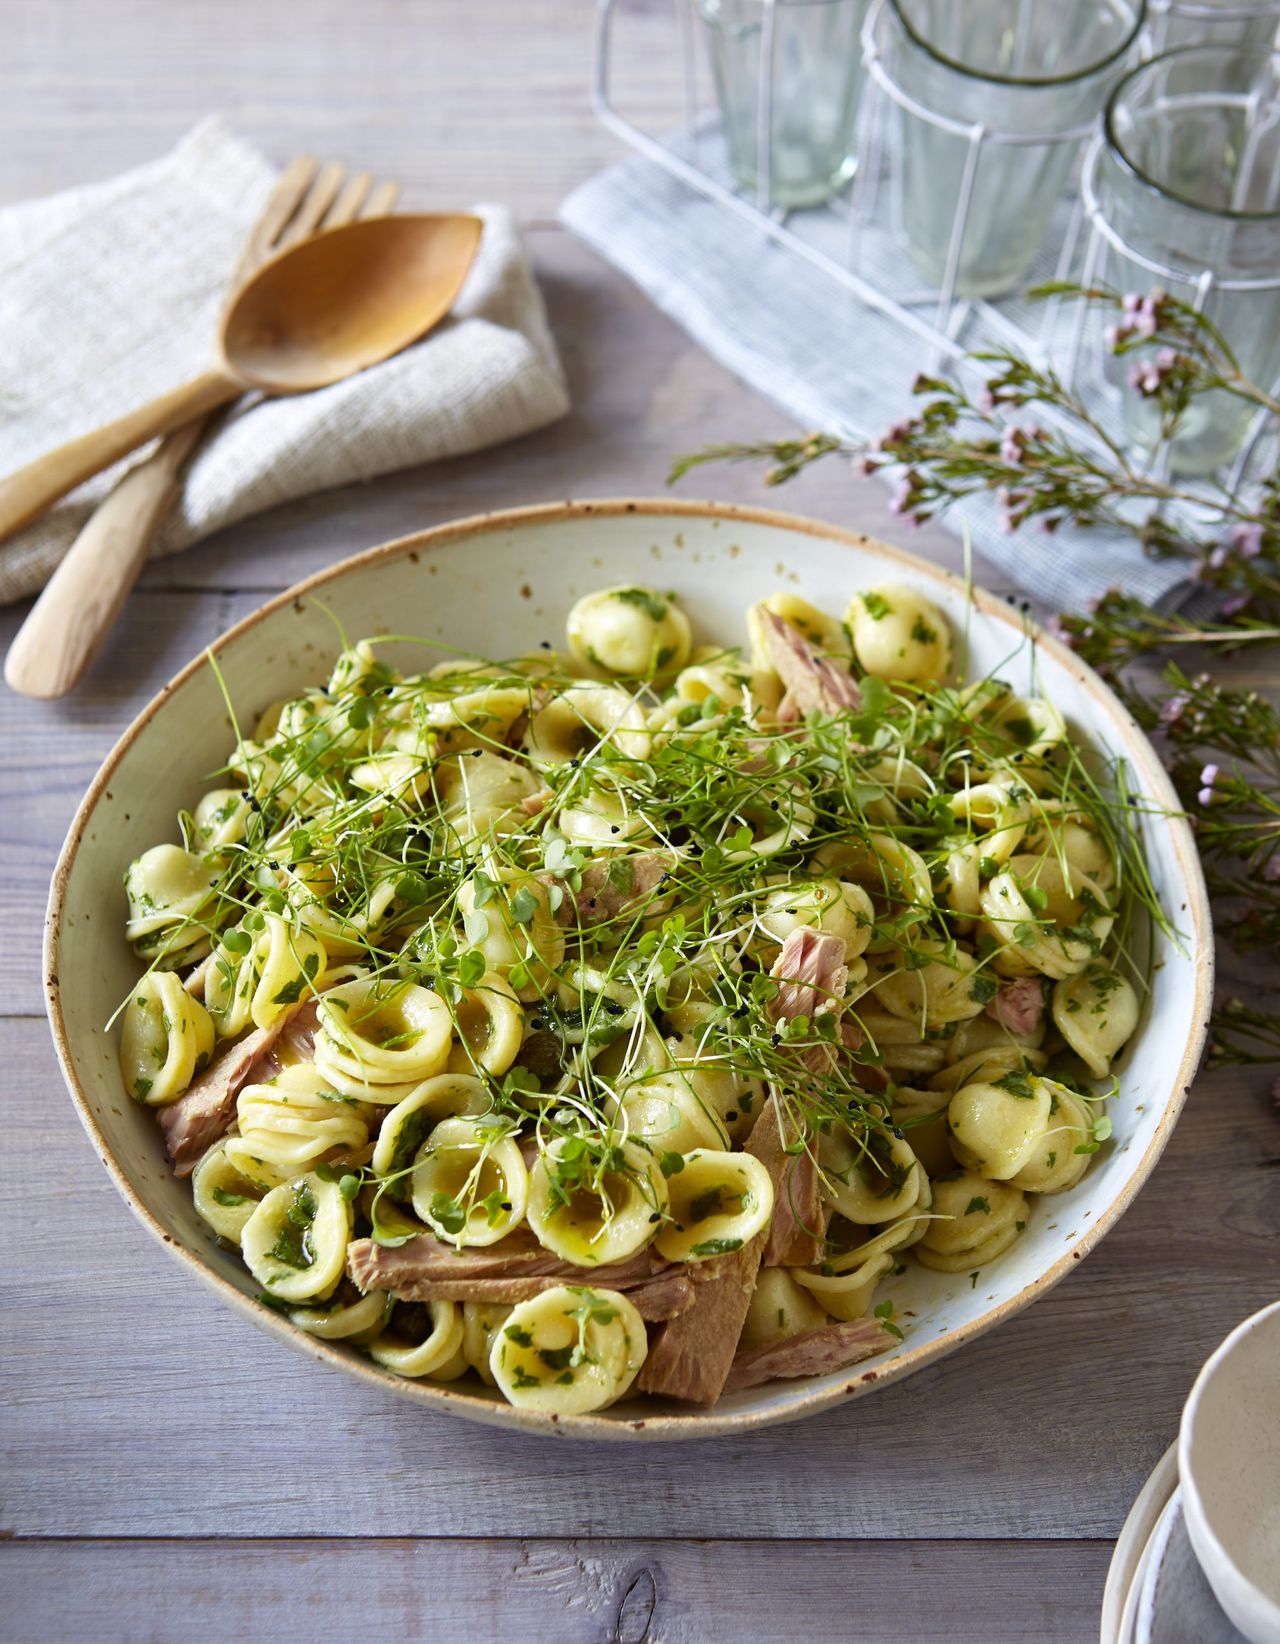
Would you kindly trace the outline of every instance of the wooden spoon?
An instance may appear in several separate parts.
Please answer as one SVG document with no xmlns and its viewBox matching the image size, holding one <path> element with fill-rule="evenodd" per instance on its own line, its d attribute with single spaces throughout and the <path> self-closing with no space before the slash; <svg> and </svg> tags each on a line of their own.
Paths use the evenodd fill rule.
<svg viewBox="0 0 1280 1644">
<path fill-rule="evenodd" d="M 391 356 L 422 337 L 447 315 L 475 258 L 483 225 L 480 218 L 458 214 L 395 216 L 362 220 L 319 234 L 272 259 L 248 280 L 226 308 L 215 365 L 203 375 L 109 424 L 54 450 L 0 483 L 0 539 L 31 520 L 68 491 L 154 437 L 168 433 L 253 389 L 275 397 L 331 385 Z"/>
</svg>

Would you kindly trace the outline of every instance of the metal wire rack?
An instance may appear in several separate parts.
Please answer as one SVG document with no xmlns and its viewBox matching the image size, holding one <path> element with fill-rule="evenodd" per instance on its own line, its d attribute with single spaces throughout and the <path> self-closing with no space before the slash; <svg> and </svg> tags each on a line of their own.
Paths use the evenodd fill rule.
<svg viewBox="0 0 1280 1644">
<path fill-rule="evenodd" d="M 1103 137 L 1093 124 L 1029 136 L 954 120 L 922 105 L 894 79 L 885 48 L 886 0 L 873 0 L 860 35 L 865 78 L 857 136 L 858 164 L 851 183 L 821 207 L 790 211 L 775 204 L 770 173 L 773 124 L 773 68 L 778 0 L 761 0 L 755 189 L 750 195 L 734 184 L 718 112 L 699 95 L 696 0 L 674 0 L 673 24 L 682 72 L 684 122 L 676 132 L 648 132 L 619 110 L 611 91 L 618 44 L 615 22 L 626 0 L 598 0 L 594 91 L 596 112 L 604 125 L 650 161 L 826 276 L 837 287 L 926 347 L 925 370 L 959 366 L 973 348 L 1003 342 L 1041 365 L 1052 365 L 1112 436 L 1125 439 L 1119 391 L 1104 375 L 1101 351 L 1089 332 L 1087 306 L 1051 298 L 1038 304 L 1017 293 L 995 300 L 959 294 L 958 275 L 978 167 L 984 151 L 995 145 L 1064 144 L 1074 149 L 1069 185 L 1055 205 L 1051 226 L 1035 257 L 1027 285 L 1063 279 L 1087 284 L 1098 278 L 1108 246 L 1151 274 L 1152 283 L 1181 296 L 1199 312 L 1216 291 L 1280 289 L 1280 274 L 1251 281 L 1222 281 L 1210 267 L 1191 272 L 1159 262 L 1125 241 L 1102 213 L 1096 182 Z M 937 290 L 904 276 L 900 159 L 894 106 L 964 142 L 966 158 L 950 228 L 944 274 Z M 1225 481 L 1233 487 L 1243 483 L 1269 448 L 1275 431 L 1265 413 L 1257 415 Z M 1162 38 L 1172 0 L 1148 0 L 1148 24 L 1136 50 L 1147 55 Z M 1168 471 L 1169 451 L 1162 442 L 1146 455 L 1146 467 L 1159 476 Z M 1242 20 L 1259 10 L 1245 0 L 1238 9 Z"/>
</svg>

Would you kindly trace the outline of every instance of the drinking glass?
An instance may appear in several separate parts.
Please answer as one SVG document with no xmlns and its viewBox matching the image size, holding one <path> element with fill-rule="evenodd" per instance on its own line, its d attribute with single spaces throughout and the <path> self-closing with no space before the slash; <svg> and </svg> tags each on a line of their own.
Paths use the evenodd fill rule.
<svg viewBox="0 0 1280 1644">
<path fill-rule="evenodd" d="M 1077 154 L 1081 136 L 1101 110 L 1143 22 L 1146 0 L 887 0 L 885 59 L 901 110 L 903 227 L 913 259 L 930 285 L 945 288 L 954 273 L 954 293 L 989 297 L 1016 288 L 1035 256 Z M 963 236 L 953 250 L 952 234 L 963 217 Z"/>
<path fill-rule="evenodd" d="M 1212 45 L 1178 50 L 1145 62 L 1120 81 L 1107 108 L 1096 179 L 1097 211 L 1119 246 L 1107 237 L 1102 277 L 1119 290 L 1145 292 L 1160 286 L 1186 301 L 1194 301 L 1202 277 L 1211 276 L 1202 310 L 1223 334 L 1247 376 L 1269 391 L 1280 374 L 1280 55 Z M 1248 405 L 1224 392 L 1195 401 L 1170 446 L 1171 469 L 1183 474 L 1208 473 L 1237 454 L 1254 413 Z M 1130 390 L 1124 400 L 1129 436 L 1140 446 L 1152 446 L 1159 432 L 1158 412 Z M 1125 377 L 1135 355 L 1106 361 L 1112 382 Z"/>
<path fill-rule="evenodd" d="M 1152 45 L 1156 53 L 1191 45 L 1226 44 L 1268 50 L 1275 44 L 1280 20 L 1280 0 L 1148 0 Z"/>
<path fill-rule="evenodd" d="M 741 189 L 760 194 L 763 182 L 759 160 L 762 81 L 770 90 L 767 204 L 792 208 L 821 204 L 850 179 L 856 167 L 855 131 L 862 86 L 860 32 L 870 0 L 772 0 L 698 0 L 732 168 Z"/>
</svg>

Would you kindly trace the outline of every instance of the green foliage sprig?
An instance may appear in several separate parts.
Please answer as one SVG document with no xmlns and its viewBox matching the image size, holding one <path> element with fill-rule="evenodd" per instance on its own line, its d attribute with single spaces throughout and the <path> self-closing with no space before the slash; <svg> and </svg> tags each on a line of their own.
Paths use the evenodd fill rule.
<svg viewBox="0 0 1280 1644">
<path fill-rule="evenodd" d="M 1209 616 L 1170 615 L 1118 589 L 1109 590 L 1086 611 L 1057 614 L 1048 626 L 1108 679 L 1159 744 L 1196 832 L 1219 923 L 1239 947 L 1256 950 L 1280 944 L 1280 714 L 1264 697 L 1186 670 L 1212 658 L 1280 640 L 1280 466 L 1236 484 L 1220 477 L 1188 485 L 1150 470 L 1142 455 L 1124 446 L 1059 374 L 1007 347 L 972 353 L 964 377 L 920 376 L 913 385 L 919 408 L 864 446 L 819 433 L 774 442 L 713 446 L 676 460 L 672 481 L 706 461 L 760 462 L 768 485 L 784 483 L 818 461 L 844 456 L 863 475 L 890 469 L 897 483 L 890 507 L 908 523 L 919 524 L 978 494 L 993 498 L 1005 531 L 1077 529 L 1129 534 L 1152 557 L 1185 561 L 1189 581 L 1212 593 Z M 1122 295 L 1106 288 L 1057 283 L 1032 293 L 1103 310 L 1105 346 L 1127 363 L 1127 390 L 1147 403 L 1161 439 L 1174 439 L 1205 396 L 1229 396 L 1260 412 L 1280 417 L 1280 401 L 1248 377 L 1220 332 L 1201 314 L 1164 292 Z M 1219 1062 L 1280 1060 L 1280 1012 L 1258 1011 L 1231 999 L 1217 1011 L 1212 1057 Z"/>
</svg>

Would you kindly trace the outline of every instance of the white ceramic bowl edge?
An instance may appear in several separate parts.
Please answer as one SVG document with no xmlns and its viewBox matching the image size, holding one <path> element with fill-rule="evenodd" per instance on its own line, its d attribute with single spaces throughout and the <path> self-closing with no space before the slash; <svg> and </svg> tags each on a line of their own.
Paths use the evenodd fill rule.
<svg viewBox="0 0 1280 1644">
<path fill-rule="evenodd" d="M 1280 1304 L 1279 1300 L 1243 1321 L 1210 1357 L 1198 1375 L 1183 1411 L 1179 1439 L 1179 1465 L 1185 1522 L 1192 1547 L 1221 1606 L 1237 1629 L 1253 1644 L 1280 1644 Z"/>
</svg>

